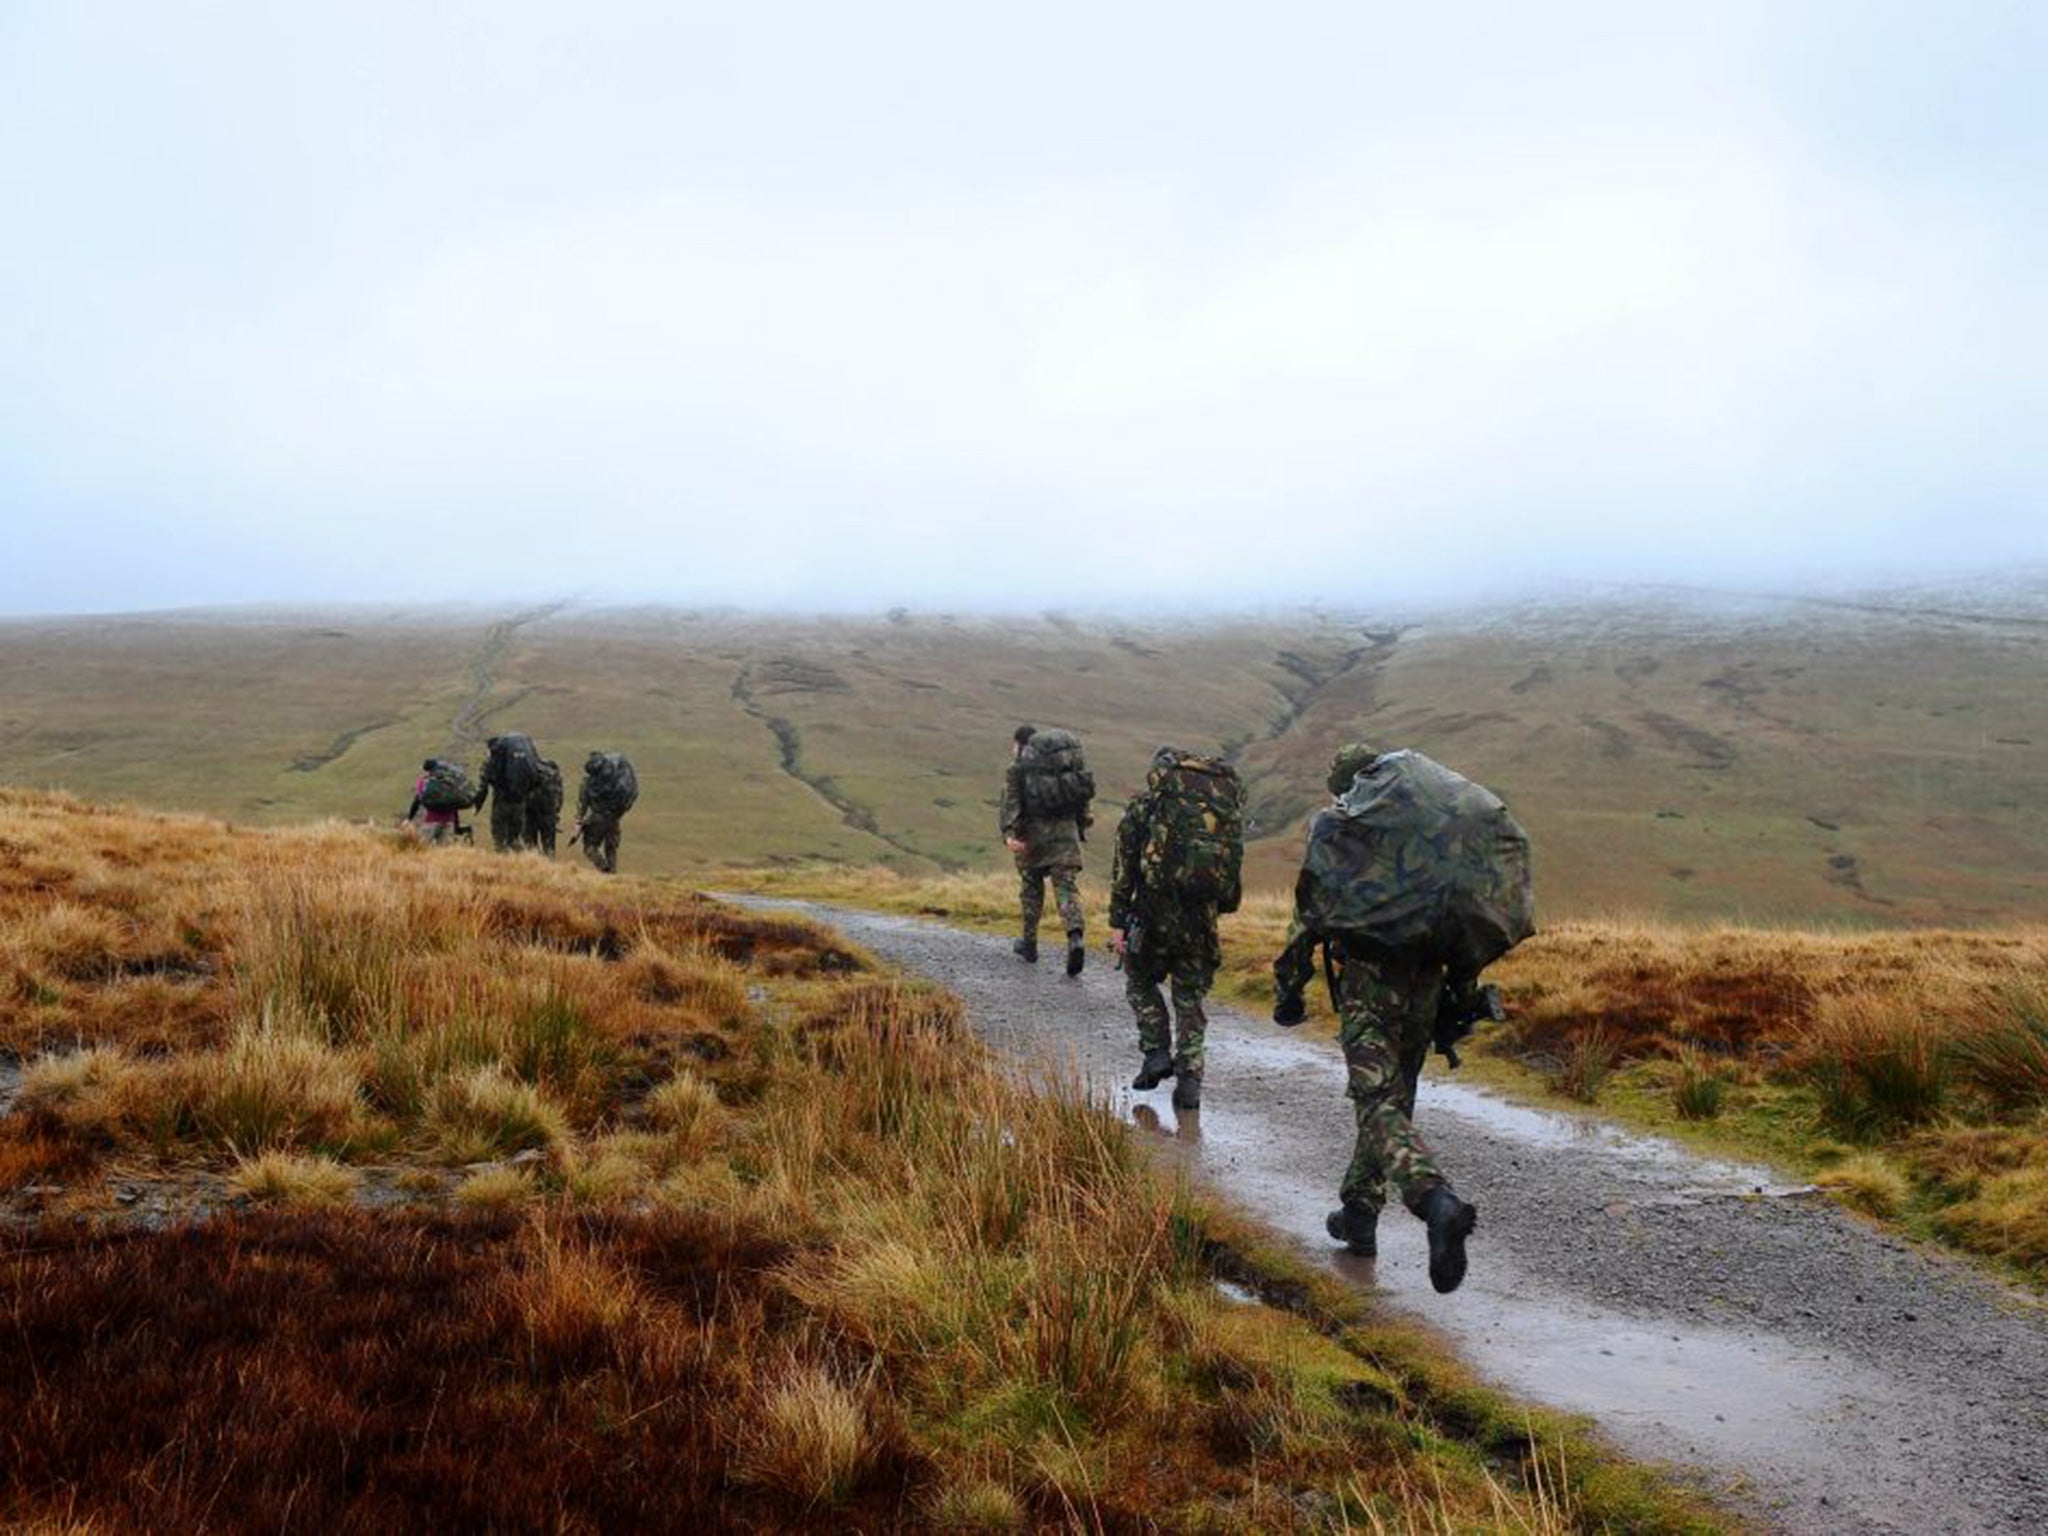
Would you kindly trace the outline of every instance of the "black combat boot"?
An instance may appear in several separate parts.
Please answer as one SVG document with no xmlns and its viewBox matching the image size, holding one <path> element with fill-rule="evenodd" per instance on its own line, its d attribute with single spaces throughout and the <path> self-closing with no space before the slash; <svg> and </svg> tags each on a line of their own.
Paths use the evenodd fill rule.
<svg viewBox="0 0 2048 1536">
<path fill-rule="evenodd" d="M 1466 1241 L 1476 1225 L 1476 1208 L 1460 1199 L 1446 1183 L 1433 1185 L 1413 1210 L 1428 1225 L 1429 1273 L 1433 1288 L 1440 1293 L 1450 1293 L 1459 1287 L 1467 1270 Z"/>
<path fill-rule="evenodd" d="M 1175 1073 L 1171 1051 L 1158 1050 L 1146 1053 L 1142 1065 L 1131 1086 L 1134 1090 L 1143 1091 L 1152 1089 Z"/>
<path fill-rule="evenodd" d="M 1178 1070 L 1172 1096 L 1172 1103 L 1177 1109 L 1188 1110 L 1199 1109 L 1201 1101 L 1202 1073 L 1197 1070 Z"/>
<path fill-rule="evenodd" d="M 1036 936 L 1030 936 L 1013 941 L 1013 953 L 1022 960 L 1028 963 L 1036 963 L 1039 957 Z"/>
<path fill-rule="evenodd" d="M 1081 975 L 1085 962 L 1085 948 L 1082 934 L 1078 931 L 1067 934 L 1066 976 L 1075 977 Z"/>
<path fill-rule="evenodd" d="M 1344 1245 L 1351 1254 L 1375 1259 L 1378 1209 L 1348 1202 L 1326 1216 L 1326 1231 L 1332 1239 Z"/>
</svg>

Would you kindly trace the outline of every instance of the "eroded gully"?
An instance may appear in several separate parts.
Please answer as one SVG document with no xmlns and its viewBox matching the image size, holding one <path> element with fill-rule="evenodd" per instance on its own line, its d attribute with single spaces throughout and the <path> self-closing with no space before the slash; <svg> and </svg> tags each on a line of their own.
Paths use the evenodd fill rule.
<svg viewBox="0 0 2048 1536">
<path fill-rule="evenodd" d="M 1593 1417 L 1631 1455 L 1696 1470 L 1711 1488 L 1774 1528 L 1796 1532 L 2048 1531 L 2048 1311 L 1960 1264 L 1891 1238 L 1753 1168 L 1508 1102 L 1443 1079 L 1438 1062 L 1423 1083 L 1417 1121 L 1461 1190 L 1482 1212 L 1466 1286 L 1445 1298 L 1428 1287 L 1421 1227 L 1396 1209 L 1384 1219 L 1376 1265 L 1333 1250 L 1321 1228 L 1354 1134 L 1336 1047 L 1224 1007 L 1212 1007 L 1206 1104 L 1198 1113 L 1176 1114 L 1165 1091 L 1130 1093 L 1136 1042 L 1118 977 L 1097 950 L 1080 980 L 1014 960 L 1005 941 L 920 920 L 794 903 L 885 958 L 954 990 L 984 1037 L 1022 1060 L 1073 1067 L 1174 1158 L 1347 1277 L 1439 1331 L 1482 1373 L 1524 1398 Z"/>
</svg>

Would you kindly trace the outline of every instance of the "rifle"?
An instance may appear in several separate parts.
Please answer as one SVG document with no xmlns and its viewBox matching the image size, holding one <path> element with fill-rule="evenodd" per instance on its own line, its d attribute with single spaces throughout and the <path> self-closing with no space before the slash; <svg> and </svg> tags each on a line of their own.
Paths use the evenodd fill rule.
<svg viewBox="0 0 2048 1536">
<path fill-rule="evenodd" d="M 1439 1001 L 1433 1036 L 1433 1048 L 1445 1058 L 1450 1069 L 1456 1070 L 1461 1064 L 1457 1046 L 1472 1034 L 1480 1021 L 1503 1022 L 1507 1017 L 1499 987 L 1489 983 L 1470 988 L 1446 989 Z"/>
<path fill-rule="evenodd" d="M 1129 919 L 1124 929 L 1125 941 L 1123 950 L 1116 953 L 1116 969 L 1120 971 L 1124 969 L 1127 956 L 1137 954 L 1141 951 L 1143 930 L 1141 923 L 1134 919 Z"/>
<path fill-rule="evenodd" d="M 583 838 L 584 823 L 582 819 L 578 819 L 574 825 L 574 829 L 571 836 L 568 840 L 566 846 L 575 847 Z"/>
</svg>

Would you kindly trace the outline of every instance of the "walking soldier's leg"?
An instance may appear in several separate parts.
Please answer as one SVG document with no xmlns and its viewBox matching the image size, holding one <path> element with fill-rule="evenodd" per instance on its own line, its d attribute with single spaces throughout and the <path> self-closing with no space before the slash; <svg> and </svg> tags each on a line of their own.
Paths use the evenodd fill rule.
<svg viewBox="0 0 2048 1536">
<path fill-rule="evenodd" d="M 501 791 L 494 791 L 490 803 L 490 829 L 494 848 L 501 852 L 510 850 L 518 845 L 523 835 L 524 827 L 523 803 L 513 799 Z"/>
<path fill-rule="evenodd" d="M 1177 1036 L 1175 1058 L 1177 1072 L 1199 1074 L 1204 1070 L 1206 1051 L 1206 1017 L 1203 1000 L 1213 981 L 1214 966 L 1201 954 L 1174 956 L 1171 989 Z"/>
<path fill-rule="evenodd" d="M 1055 866 L 1049 872 L 1055 899 L 1066 933 L 1071 941 L 1083 933 L 1085 921 L 1084 910 L 1078 888 L 1079 869 L 1075 867 Z"/>
<path fill-rule="evenodd" d="M 1172 1051 L 1171 1017 L 1160 987 L 1166 976 L 1164 968 L 1149 954 L 1129 954 L 1125 960 L 1125 980 L 1126 996 L 1136 1018 L 1140 1049 L 1148 1055 Z"/>
<path fill-rule="evenodd" d="M 1034 942 L 1042 919 L 1045 894 L 1045 884 L 1048 871 L 1042 867 L 1020 867 L 1019 894 L 1022 938 L 1027 942 Z"/>
<path fill-rule="evenodd" d="M 621 840 L 621 824 L 614 819 L 609 825 L 604 835 L 603 844 L 604 861 L 603 867 L 606 873 L 615 873 L 617 869 L 617 858 Z"/>
<path fill-rule="evenodd" d="M 1419 1030 L 1426 1046 L 1441 985 L 1441 969 L 1382 966 L 1354 960 L 1345 968 L 1340 1008 L 1340 1040 L 1348 1068 L 1348 1094 L 1354 1101 L 1357 1124 L 1357 1144 L 1340 1192 L 1343 1202 L 1376 1210 L 1384 1204 L 1389 1183 L 1412 1210 L 1444 1178 L 1403 1105 L 1405 1096 L 1404 1048 Z"/>
</svg>

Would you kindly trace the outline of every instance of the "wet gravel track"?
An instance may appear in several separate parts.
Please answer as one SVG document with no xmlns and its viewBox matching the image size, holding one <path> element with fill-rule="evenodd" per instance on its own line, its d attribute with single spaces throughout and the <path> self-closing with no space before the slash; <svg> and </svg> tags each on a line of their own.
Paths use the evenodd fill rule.
<svg viewBox="0 0 2048 1536">
<path fill-rule="evenodd" d="M 1342 1064 L 1333 1043 L 1213 1007 L 1204 1109 L 1177 1116 L 1167 1092 L 1129 1093 L 1137 1048 L 1120 981 L 1098 950 L 1078 982 L 1061 975 L 1056 949 L 1036 968 L 1017 962 L 1004 940 L 906 918 L 779 901 L 812 913 L 879 955 L 955 990 L 988 1040 L 1024 1059 L 1071 1063 L 1168 1151 L 1270 1224 L 1445 1335 L 1485 1374 L 1521 1396 L 1592 1416 L 1632 1455 L 1698 1470 L 1708 1486 L 1771 1527 L 1798 1533 L 2048 1531 L 2048 1310 L 1959 1263 L 1883 1235 L 1809 1194 L 1774 1187 L 1766 1172 L 1522 1106 L 1444 1080 L 1437 1061 L 1424 1081 L 1417 1119 L 1458 1187 L 1481 1211 L 1467 1284 L 1450 1298 L 1429 1290 L 1420 1225 L 1396 1210 L 1384 1217 L 1377 1265 L 1334 1251 L 1321 1228 L 1352 1143 Z"/>
</svg>

